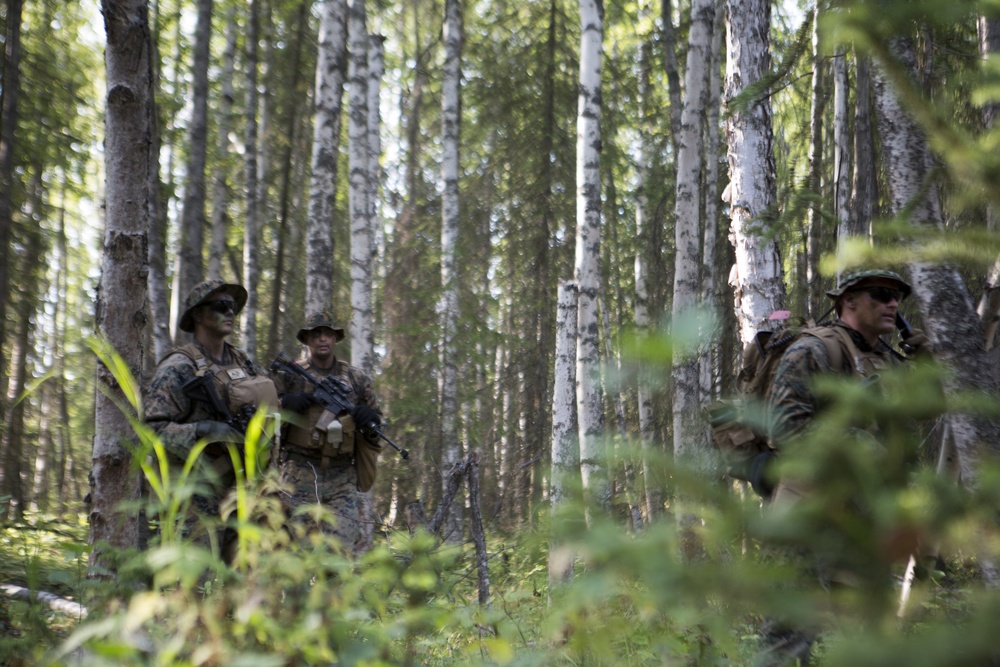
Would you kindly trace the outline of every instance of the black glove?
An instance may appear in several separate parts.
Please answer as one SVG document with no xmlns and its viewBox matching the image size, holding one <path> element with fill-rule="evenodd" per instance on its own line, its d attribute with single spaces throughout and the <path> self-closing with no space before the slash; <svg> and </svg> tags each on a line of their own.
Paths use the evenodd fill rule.
<svg viewBox="0 0 1000 667">
<path fill-rule="evenodd" d="M 299 392 L 295 393 L 288 393 L 281 397 L 281 408 L 290 411 L 298 413 L 306 412 L 313 403 L 313 397 L 312 393 Z"/>
<path fill-rule="evenodd" d="M 240 443 L 244 441 L 244 436 L 238 431 L 229 425 L 223 422 L 207 420 L 197 422 L 196 431 L 196 435 L 198 439 L 206 439 L 212 442 L 233 442 Z"/>
<path fill-rule="evenodd" d="M 900 348 L 907 354 L 911 356 L 922 356 L 931 354 L 933 349 L 928 336 L 921 330 L 917 329 L 913 329 L 911 334 L 900 342 Z"/>
<path fill-rule="evenodd" d="M 769 499 L 774 491 L 773 482 L 770 477 L 769 464 L 776 457 L 772 451 L 764 451 L 753 458 L 750 463 L 748 477 L 752 487 L 762 498 Z"/>
<path fill-rule="evenodd" d="M 350 410 L 350 414 L 358 426 L 365 427 L 381 424 L 381 419 L 377 412 L 369 406 L 363 405 L 357 405 Z"/>
</svg>

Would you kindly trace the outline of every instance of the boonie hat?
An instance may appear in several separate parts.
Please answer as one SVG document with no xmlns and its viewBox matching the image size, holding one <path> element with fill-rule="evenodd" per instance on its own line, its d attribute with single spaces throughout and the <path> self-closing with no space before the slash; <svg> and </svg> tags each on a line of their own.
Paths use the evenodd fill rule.
<svg viewBox="0 0 1000 667">
<path fill-rule="evenodd" d="M 893 271 L 880 269 L 867 270 L 849 273 L 842 278 L 837 288 L 827 292 L 827 296 L 833 299 L 837 299 L 845 293 L 872 284 L 883 284 L 899 290 L 905 299 L 912 291 L 911 286 L 903 280 L 901 276 Z"/>
<path fill-rule="evenodd" d="M 183 332 L 193 332 L 194 328 L 193 311 L 211 296 L 217 292 L 232 296 L 235 302 L 235 314 L 239 314 L 247 302 L 248 294 L 244 287 L 238 284 L 225 283 L 222 279 L 209 279 L 194 286 L 186 298 L 184 304 L 185 310 L 180 320 L 179 327 Z"/>
<path fill-rule="evenodd" d="M 308 317 L 304 326 L 297 332 L 296 337 L 301 343 L 306 344 L 308 334 L 312 331 L 318 328 L 325 327 L 331 329 L 334 333 L 337 342 L 344 340 L 345 334 L 344 328 L 333 325 L 333 319 L 328 311 L 322 311 Z"/>
</svg>

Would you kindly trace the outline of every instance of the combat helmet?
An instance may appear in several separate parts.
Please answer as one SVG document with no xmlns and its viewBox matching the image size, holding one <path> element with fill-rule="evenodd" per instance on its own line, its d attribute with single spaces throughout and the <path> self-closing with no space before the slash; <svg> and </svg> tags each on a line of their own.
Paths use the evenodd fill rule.
<svg viewBox="0 0 1000 667">
<path fill-rule="evenodd" d="M 301 343 L 306 344 L 308 335 L 312 331 L 318 328 L 323 327 L 331 329 L 334 333 L 337 342 L 343 340 L 345 336 L 344 328 L 333 325 L 333 319 L 329 312 L 324 310 L 308 317 L 304 326 L 297 332 L 296 337 Z"/>
<path fill-rule="evenodd" d="M 214 293 L 219 292 L 232 296 L 235 302 L 235 314 L 239 314 L 247 302 L 248 293 L 241 285 L 226 283 L 220 279 L 209 279 L 194 286 L 186 298 L 184 304 L 185 309 L 179 323 L 179 328 L 186 332 L 193 332 L 194 328 L 193 311 L 204 302 Z"/>
<path fill-rule="evenodd" d="M 863 286 L 876 285 L 885 285 L 899 290 L 903 298 L 907 297 L 912 291 L 911 286 L 898 274 L 892 271 L 883 269 L 870 269 L 850 273 L 843 276 L 836 289 L 827 291 L 827 296 L 834 300 L 838 299 L 844 294 L 855 289 L 859 289 Z"/>
</svg>

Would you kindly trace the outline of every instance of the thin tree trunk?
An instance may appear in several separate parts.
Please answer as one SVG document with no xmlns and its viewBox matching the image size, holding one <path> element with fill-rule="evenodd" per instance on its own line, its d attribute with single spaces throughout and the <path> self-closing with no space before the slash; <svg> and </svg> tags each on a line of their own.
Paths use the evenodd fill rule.
<svg viewBox="0 0 1000 667">
<path fill-rule="evenodd" d="M 610 486 L 607 456 L 602 441 L 604 428 L 602 389 L 599 382 L 600 349 L 599 343 L 598 296 L 600 288 L 600 243 L 601 221 L 600 170 L 601 134 L 600 130 L 603 23 L 603 0 L 580 0 L 581 37 L 577 131 L 577 176 L 576 255 L 574 276 L 579 290 L 577 364 L 577 392 L 582 482 L 587 494 L 588 511 L 610 511 Z"/>
<path fill-rule="evenodd" d="M 186 172 L 183 204 L 180 223 L 181 242 L 180 293 L 185 297 L 195 285 L 204 279 L 203 245 L 204 241 L 206 187 L 205 180 L 208 128 L 208 78 L 213 0 L 197 0 L 197 21 L 194 40 L 192 78 L 192 111 L 188 131 Z"/>
<path fill-rule="evenodd" d="M 639 160 L 636 167 L 637 180 L 636 189 L 636 229 L 637 249 L 635 257 L 635 325 L 639 335 L 649 335 L 650 329 L 648 278 L 649 271 L 648 260 L 650 232 L 648 228 L 652 219 L 652 213 L 649 195 L 650 182 L 649 177 L 654 157 L 654 149 L 652 136 L 654 117 L 650 108 L 652 59 L 652 39 L 644 39 L 640 48 L 639 83 L 640 106 L 642 114 L 639 132 Z M 640 440 L 643 453 L 642 464 L 646 520 L 651 520 L 663 511 L 663 500 L 658 458 L 662 455 L 655 441 L 655 428 L 653 398 L 653 378 L 644 372 L 645 367 L 640 365 L 637 386 L 637 396 Z M 648 19 L 650 13 L 650 4 L 644 3 L 641 9 L 644 19 Z"/>
<path fill-rule="evenodd" d="M 457 250 L 460 232 L 459 186 L 460 162 L 461 99 L 460 95 L 462 46 L 464 38 L 462 8 L 459 0 L 445 0 L 444 47 L 445 51 L 442 87 L 442 137 L 443 155 L 441 169 L 442 185 L 441 280 L 442 290 L 438 308 L 441 320 L 439 392 L 443 472 L 450 471 L 462 456 L 458 437 L 458 381 L 455 338 L 458 319 L 458 300 L 460 275 L 457 264 Z M 454 503 L 446 519 L 447 531 L 455 541 L 462 538 L 462 508 Z"/>
<path fill-rule="evenodd" d="M 985 324 L 984 336 L 987 350 L 992 349 L 995 343 L 997 329 L 1000 324 L 1000 259 L 998 259 L 989 272 L 983 295 L 976 311 Z M 980 58 L 984 60 L 1000 51 L 1000 20 L 981 16 L 977 20 Z M 989 102 L 984 104 L 981 113 L 984 131 L 988 132 L 993 129 L 1000 109 L 1000 103 Z M 989 204 L 986 215 L 987 229 L 993 232 L 996 228 L 997 210 Z"/>
<path fill-rule="evenodd" d="M 824 73 L 825 65 L 822 49 L 820 22 L 822 0 L 818 0 L 814 8 L 813 25 L 813 42 L 810 131 L 808 192 L 814 198 L 808 209 L 807 222 L 806 304 L 809 317 L 818 317 L 823 297 L 820 280 L 819 265 L 822 248 L 822 224 L 823 214 L 821 201 L 823 200 L 823 124 L 825 109 Z"/>
<path fill-rule="evenodd" d="M 14 157 L 18 119 L 18 109 L 20 78 L 21 27 L 23 4 L 22 0 L 7 0 L 6 33 L 4 48 L 2 99 L 0 103 L 0 344 L 7 340 L 7 309 L 10 298 L 10 281 L 9 268 L 11 261 L 11 242 L 13 230 L 12 212 L 15 180 Z M 0 345 L 0 387 L 6 386 L 8 377 L 8 357 L 5 345 Z M 5 422 L 7 408 L 4 397 L 0 396 L 0 423 Z"/>
<path fill-rule="evenodd" d="M 748 87 L 760 81 L 770 70 L 769 36 L 770 20 L 770 3 L 766 0 L 728 0 L 727 58 L 725 96 L 730 115 L 726 126 L 730 180 L 728 192 L 722 197 L 730 203 L 731 237 L 736 253 L 736 269 L 732 277 L 735 295 L 735 309 L 740 328 L 740 337 L 744 347 L 752 341 L 758 330 L 768 327 L 768 316 L 785 305 L 785 295 L 781 265 L 776 243 L 765 239 L 761 234 L 768 231 L 776 202 L 776 172 L 773 151 L 770 98 L 767 92 L 737 108 L 732 107 L 733 100 Z"/>
<path fill-rule="evenodd" d="M 568 534 L 566 522 L 556 521 L 555 517 L 567 509 L 573 487 L 579 482 L 580 468 L 580 455 L 575 387 L 576 383 L 577 310 L 578 292 L 576 284 L 568 281 L 560 284 L 558 295 L 553 401 L 553 419 L 551 439 L 551 450 L 550 513 L 552 517 L 548 564 L 549 574 L 549 589 L 571 577 L 573 573 L 573 558 L 567 556 L 562 547 Z"/>
<path fill-rule="evenodd" d="M 150 325 L 148 346 L 153 353 L 144 355 L 145 377 L 151 377 L 157 362 L 171 349 L 173 342 L 172 336 L 170 292 L 167 275 L 167 205 L 163 197 L 163 187 L 160 181 L 159 158 L 164 130 L 162 116 L 154 104 L 152 110 L 154 131 L 151 137 L 149 177 L 149 247 L 148 260 L 149 270 L 147 282 Z M 159 91 L 161 84 L 161 68 L 158 33 L 154 32 L 151 41 L 151 54 L 153 73 L 153 91 Z M 151 27 L 155 32 L 158 18 L 158 10 Z M 170 157 L 168 153 L 168 169 Z"/>
<path fill-rule="evenodd" d="M 236 14 L 236 3 L 229 5 L 226 11 L 226 45 L 223 55 L 223 63 L 220 78 L 221 91 L 218 107 L 218 130 L 217 134 L 219 161 L 216 166 L 213 180 L 211 234 L 207 277 L 211 279 L 222 279 L 222 262 L 226 249 L 227 208 L 229 200 L 228 169 L 229 162 L 226 158 L 230 153 L 230 129 L 232 122 L 232 111 L 235 99 L 233 84 L 237 43 L 238 26 Z"/>
<path fill-rule="evenodd" d="M 837 218 L 837 253 L 842 256 L 843 242 L 856 234 L 851 224 L 851 184 L 850 179 L 851 155 L 849 118 L 847 112 L 847 102 L 850 95 L 847 78 L 847 49 L 840 45 L 833 57 L 833 211 Z M 835 284 L 839 284 L 842 261 L 837 261 L 837 279 Z"/>
<path fill-rule="evenodd" d="M 705 114 L 708 103 L 708 64 L 712 62 L 710 50 L 715 11 L 715 0 L 693 0 L 685 82 L 685 94 L 678 145 L 675 215 L 676 251 L 672 311 L 673 322 L 678 323 L 694 314 L 702 293 L 700 281 L 702 224 L 702 198 L 701 183 L 704 158 L 702 138 Z M 682 465 L 704 467 L 708 441 L 707 425 L 701 415 L 701 405 L 698 356 L 678 348 L 673 357 L 673 415 L 674 459 Z"/>
<path fill-rule="evenodd" d="M 252 359 L 257 357 L 256 342 L 257 336 L 256 319 L 258 304 L 259 223 L 260 203 L 258 185 L 259 181 L 257 112 L 258 108 L 258 71 L 260 0 L 248 0 L 248 26 L 246 40 L 247 80 L 245 143 L 245 180 L 246 206 L 243 257 L 243 284 L 249 295 L 242 314 L 242 346 Z"/>
<path fill-rule="evenodd" d="M 870 225 L 877 195 L 876 190 L 876 179 L 872 132 L 870 60 L 866 57 L 858 57 L 856 84 L 856 95 L 854 121 L 854 164 L 851 189 L 850 230 L 853 235 L 870 235 Z"/>
<path fill-rule="evenodd" d="M 152 89 L 148 12 L 146 0 L 103 0 L 102 8 L 107 36 L 105 56 L 107 85 L 106 114 L 106 230 L 95 320 L 97 330 L 118 353 L 135 377 L 142 367 L 142 335 L 146 290 L 148 211 Z M 91 476 L 90 537 L 92 566 L 106 566 L 104 544 L 116 549 L 141 546 L 142 527 L 137 512 L 120 510 L 122 502 L 135 502 L 141 497 L 141 480 L 126 444 L 135 437 L 118 403 L 125 404 L 124 394 L 107 368 L 98 364 L 97 381 L 101 388 L 95 398 L 95 429 Z"/>
<path fill-rule="evenodd" d="M 368 34 L 366 28 L 366 6 L 364 0 L 348 0 L 349 81 L 350 85 L 349 139 L 351 246 L 351 320 L 349 325 L 352 363 L 371 375 L 375 367 L 373 329 L 372 290 L 372 226 L 369 202 L 371 187 L 369 176 L 367 72 Z"/>
<path fill-rule="evenodd" d="M 664 68 L 667 76 L 668 86 L 671 139 L 674 145 L 674 154 L 677 153 L 677 143 L 680 130 L 682 109 L 680 79 L 676 50 L 676 39 L 675 30 L 672 20 L 673 9 L 671 0 L 662 0 L 661 9 L 663 53 L 664 59 Z"/>
<path fill-rule="evenodd" d="M 341 103 L 343 92 L 347 47 L 346 19 L 347 13 L 346 0 L 327 0 L 320 4 L 319 50 L 316 71 L 316 100 L 309 195 L 309 212 L 306 247 L 306 286 L 305 311 L 307 316 L 330 307 L 333 290 L 333 224 L 337 187 L 337 173 L 341 123 Z"/>
</svg>

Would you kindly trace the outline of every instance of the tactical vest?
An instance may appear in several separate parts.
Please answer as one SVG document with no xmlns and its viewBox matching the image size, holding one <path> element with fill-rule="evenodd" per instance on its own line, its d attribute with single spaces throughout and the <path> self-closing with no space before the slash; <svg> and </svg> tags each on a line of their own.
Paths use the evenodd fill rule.
<svg viewBox="0 0 1000 667">
<path fill-rule="evenodd" d="M 869 380 L 874 379 L 889 366 L 888 358 L 874 350 L 862 351 L 855 343 L 849 332 L 843 326 L 825 326 L 806 329 L 803 333 L 823 340 L 831 357 L 831 370 L 847 372 Z"/>
<path fill-rule="evenodd" d="M 235 346 L 227 345 L 234 363 L 223 365 L 207 358 L 198 346 L 192 343 L 175 349 L 172 353 L 180 353 L 192 360 L 196 367 L 196 376 L 200 377 L 208 374 L 212 376 L 217 392 L 232 413 L 236 414 L 246 405 L 251 405 L 257 408 L 264 406 L 276 410 L 280 404 L 274 384 L 266 375 L 258 375 L 251 362 L 244 352 Z"/>
<path fill-rule="evenodd" d="M 284 446 L 292 452 L 321 459 L 323 464 L 327 464 L 336 459 L 350 459 L 354 454 L 356 428 L 352 417 L 347 414 L 337 416 L 320 405 L 312 405 L 306 413 L 302 424 L 290 423 L 284 437 Z M 347 362 L 337 361 L 337 366 L 331 373 L 337 376 L 346 377 Z M 307 360 L 300 364 L 308 371 L 314 370 Z M 303 390 L 307 392 L 314 390 L 313 385 L 307 382 Z"/>
</svg>

